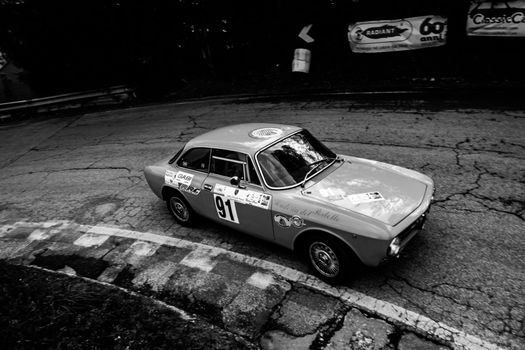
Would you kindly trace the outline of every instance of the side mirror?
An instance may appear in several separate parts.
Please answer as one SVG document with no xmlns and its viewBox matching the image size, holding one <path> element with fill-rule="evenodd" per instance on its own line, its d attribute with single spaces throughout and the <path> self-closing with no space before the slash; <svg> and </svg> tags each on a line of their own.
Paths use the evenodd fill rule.
<svg viewBox="0 0 525 350">
<path fill-rule="evenodd" d="M 236 186 L 238 186 L 240 183 L 240 178 L 237 176 L 233 176 L 230 180 L 230 184 Z"/>
<path fill-rule="evenodd" d="M 241 184 L 241 179 L 237 176 L 233 176 L 230 180 L 230 184 L 234 186 L 236 186 L 242 189 L 246 188 L 247 187 Z"/>
</svg>

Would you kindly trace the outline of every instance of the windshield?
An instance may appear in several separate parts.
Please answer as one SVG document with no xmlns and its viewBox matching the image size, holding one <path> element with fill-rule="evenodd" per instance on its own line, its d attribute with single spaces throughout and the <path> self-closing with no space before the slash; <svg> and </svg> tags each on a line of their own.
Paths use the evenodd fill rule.
<svg viewBox="0 0 525 350">
<path fill-rule="evenodd" d="M 261 152 L 257 155 L 257 159 L 261 168 L 263 176 L 268 186 L 276 188 L 289 187 L 303 182 L 307 173 L 312 169 L 312 163 L 319 163 L 324 159 L 328 159 L 333 160 L 337 156 L 307 131 L 304 130 L 300 132 L 292 135 Z M 328 166 L 331 162 L 327 161 L 324 167 L 319 166 L 316 173 L 312 172 L 309 176 L 313 176 Z"/>
</svg>

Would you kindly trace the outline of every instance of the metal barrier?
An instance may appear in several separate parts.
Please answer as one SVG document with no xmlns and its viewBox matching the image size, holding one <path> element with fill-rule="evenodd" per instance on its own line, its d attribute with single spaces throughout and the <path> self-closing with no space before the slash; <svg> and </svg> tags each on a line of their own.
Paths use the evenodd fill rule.
<svg viewBox="0 0 525 350">
<path fill-rule="evenodd" d="M 0 116 L 25 112 L 29 111 L 38 112 L 46 112 L 66 109 L 113 104 L 118 104 L 130 101 L 136 97 L 134 90 L 125 86 L 115 86 L 110 88 L 71 93 L 32 99 L 9 102 L 0 104 Z"/>
</svg>

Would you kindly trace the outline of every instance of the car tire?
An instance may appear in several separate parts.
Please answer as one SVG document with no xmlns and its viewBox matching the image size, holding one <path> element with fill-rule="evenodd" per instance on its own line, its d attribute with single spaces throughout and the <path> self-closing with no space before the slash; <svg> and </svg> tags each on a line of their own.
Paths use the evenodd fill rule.
<svg viewBox="0 0 525 350">
<path fill-rule="evenodd" d="M 327 282 L 332 284 L 341 282 L 344 280 L 349 280 L 354 275 L 358 262 L 348 248 L 340 241 L 334 238 L 324 235 L 317 237 L 311 237 L 304 242 L 303 249 L 303 254 L 311 268 L 318 277 Z"/>
<path fill-rule="evenodd" d="M 183 196 L 177 193 L 172 193 L 167 198 L 166 202 L 168 209 L 177 222 L 178 223 L 183 226 L 192 226 L 195 221 L 196 214 L 191 207 L 187 202 Z"/>
</svg>

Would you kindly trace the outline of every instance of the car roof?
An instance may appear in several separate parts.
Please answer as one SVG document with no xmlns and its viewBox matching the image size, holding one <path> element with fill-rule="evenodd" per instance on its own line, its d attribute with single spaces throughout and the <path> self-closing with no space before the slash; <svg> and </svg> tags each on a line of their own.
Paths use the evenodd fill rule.
<svg viewBox="0 0 525 350">
<path fill-rule="evenodd" d="M 194 138 L 188 142 L 185 148 L 188 149 L 198 147 L 218 148 L 241 152 L 249 154 L 253 156 L 257 151 L 276 141 L 296 132 L 303 129 L 297 126 L 269 123 L 246 123 L 240 124 L 232 125 L 216 129 L 205 133 Z"/>
</svg>

